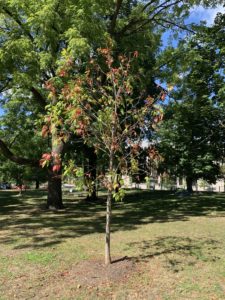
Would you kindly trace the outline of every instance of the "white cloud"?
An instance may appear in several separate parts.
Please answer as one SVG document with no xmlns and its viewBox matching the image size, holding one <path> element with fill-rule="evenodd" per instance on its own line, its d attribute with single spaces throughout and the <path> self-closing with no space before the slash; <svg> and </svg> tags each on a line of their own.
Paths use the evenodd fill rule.
<svg viewBox="0 0 225 300">
<path fill-rule="evenodd" d="M 225 7 L 224 7 L 221 5 L 215 8 L 205 8 L 201 6 L 197 6 L 192 9 L 190 13 L 189 21 L 198 23 L 201 21 L 206 21 L 208 26 L 212 25 L 217 14 L 219 12 L 225 13 Z"/>
</svg>

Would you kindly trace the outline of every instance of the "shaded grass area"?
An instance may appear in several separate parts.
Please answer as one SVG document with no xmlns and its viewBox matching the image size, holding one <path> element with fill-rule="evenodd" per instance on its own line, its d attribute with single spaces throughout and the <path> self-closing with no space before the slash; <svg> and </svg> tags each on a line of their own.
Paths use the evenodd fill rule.
<svg viewBox="0 0 225 300">
<path fill-rule="evenodd" d="M 105 205 L 104 200 L 97 204 L 83 201 L 83 199 L 64 199 L 66 209 L 61 211 L 46 211 L 44 208 L 45 200 L 45 196 L 43 192 L 28 192 L 21 197 L 17 197 L 17 193 L 11 192 L 0 192 L 0 229 L 12 229 L 12 235 L 5 237 L 0 242 L 13 243 L 14 238 L 23 237 L 31 237 L 33 242 L 27 245 L 21 245 L 21 248 L 29 246 L 34 247 L 47 247 L 61 242 L 66 238 L 74 238 L 95 233 L 103 233 L 105 224 Z M 113 208 L 113 212 L 112 231 L 133 230 L 145 224 L 154 223 L 164 223 L 182 221 L 188 221 L 190 217 L 204 216 L 211 218 L 225 216 L 225 197 L 221 194 L 197 194 L 188 198 L 180 198 L 171 193 L 165 192 L 151 192 L 135 191 L 128 194 L 124 201 L 120 203 L 114 203 Z M 52 230 L 57 233 L 54 237 L 54 241 L 50 241 L 48 236 L 41 238 L 38 233 L 36 238 L 34 229 L 47 228 Z"/>
<path fill-rule="evenodd" d="M 95 288 L 77 288 L 76 281 L 69 281 L 63 274 L 68 274 L 73 266 L 83 261 L 103 258 L 105 215 L 104 194 L 102 201 L 97 203 L 86 203 L 79 194 L 73 196 L 67 195 L 64 200 L 66 209 L 61 211 L 45 211 L 44 206 L 46 196 L 44 192 L 29 191 L 19 197 L 16 192 L 8 191 L 0 191 L 0 299 L 7 299 L 44 298 L 55 299 L 56 292 L 60 299 L 117 299 L 224 299 L 225 293 L 225 235 L 224 231 L 225 219 L 225 194 L 207 193 L 195 194 L 190 197 L 180 197 L 170 192 L 163 192 L 129 191 L 123 202 L 113 204 L 112 235 L 112 251 L 115 261 L 119 261 L 125 256 L 135 264 L 135 270 L 126 281 L 115 282 Z"/>
</svg>

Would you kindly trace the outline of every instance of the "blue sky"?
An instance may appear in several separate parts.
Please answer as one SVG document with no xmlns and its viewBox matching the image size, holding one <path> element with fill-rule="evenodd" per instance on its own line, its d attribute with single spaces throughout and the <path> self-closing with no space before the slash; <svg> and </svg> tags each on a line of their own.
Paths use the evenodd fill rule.
<svg viewBox="0 0 225 300">
<path fill-rule="evenodd" d="M 217 13 L 220 12 L 224 13 L 225 11 L 225 7 L 224 7 L 221 5 L 216 8 L 212 9 L 206 9 L 203 7 L 202 6 L 194 7 L 191 11 L 190 17 L 188 18 L 187 22 L 193 22 L 198 23 L 203 20 L 205 20 L 206 21 L 208 26 L 212 25 L 216 16 Z"/>
<path fill-rule="evenodd" d="M 209 8 L 207 9 L 202 6 L 196 6 L 191 9 L 190 16 L 186 19 L 185 23 L 188 24 L 189 24 L 193 23 L 198 24 L 202 21 L 206 21 L 206 25 L 209 26 L 211 26 L 214 22 L 214 20 L 218 12 L 225 12 L 225 7 L 224 7 L 221 5 L 215 8 Z M 171 31 L 167 31 L 163 36 L 163 48 L 169 45 L 169 43 L 173 45 L 171 46 L 176 46 L 178 42 L 170 37 Z M 184 36 L 185 34 L 185 32 L 181 30 L 180 31 L 180 38 Z"/>
<path fill-rule="evenodd" d="M 197 6 L 193 7 L 190 13 L 190 15 L 187 19 L 185 23 L 189 24 L 193 23 L 198 24 L 202 21 L 206 21 L 206 26 L 211 26 L 214 22 L 214 20 L 216 16 L 219 12 L 225 13 L 225 8 L 221 5 L 214 8 L 209 8 L 207 9 L 202 6 Z M 168 31 L 164 33 L 163 38 L 163 44 L 162 49 L 170 45 L 174 46 L 172 47 L 176 47 L 178 40 L 171 38 L 171 31 Z M 181 30 L 180 33 L 180 38 L 182 38 L 185 36 L 185 32 Z M 166 83 L 163 83 L 158 81 L 159 84 L 166 88 Z"/>
</svg>

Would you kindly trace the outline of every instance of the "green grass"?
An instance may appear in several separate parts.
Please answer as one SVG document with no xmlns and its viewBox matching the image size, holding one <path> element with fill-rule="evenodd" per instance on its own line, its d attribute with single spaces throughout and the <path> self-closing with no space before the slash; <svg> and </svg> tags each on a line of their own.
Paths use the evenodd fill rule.
<svg viewBox="0 0 225 300">
<path fill-rule="evenodd" d="M 128 193 L 123 203 L 113 203 L 112 236 L 112 255 L 114 260 L 127 256 L 136 266 L 126 278 L 103 285 L 86 287 L 75 284 L 80 278 L 73 278 L 69 275 L 76 266 L 82 262 L 103 259 L 104 249 L 105 203 L 87 203 L 77 196 L 66 196 L 65 202 L 66 210 L 56 212 L 43 210 L 46 196 L 44 192 L 29 191 L 19 198 L 16 192 L 9 191 L 5 192 L 0 191 L 0 299 L 155 299 L 225 299 L 225 194 L 204 193 L 182 198 L 170 192 L 155 192 L 133 191 Z"/>
</svg>

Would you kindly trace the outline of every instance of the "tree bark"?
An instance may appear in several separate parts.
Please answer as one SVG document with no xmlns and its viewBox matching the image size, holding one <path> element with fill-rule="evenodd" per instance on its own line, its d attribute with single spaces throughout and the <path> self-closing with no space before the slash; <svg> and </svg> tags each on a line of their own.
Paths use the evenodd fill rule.
<svg viewBox="0 0 225 300">
<path fill-rule="evenodd" d="M 51 138 L 51 147 L 52 161 L 50 167 L 49 165 L 48 174 L 48 191 L 47 204 L 47 208 L 52 209 L 60 209 L 64 208 L 63 202 L 62 199 L 62 161 L 65 143 L 59 138 L 58 134 L 58 130 L 54 130 L 52 133 Z M 57 97 L 55 95 L 52 100 L 52 105 L 55 105 L 58 101 Z M 58 168 L 55 170 L 52 168 L 54 167 Z"/>
<path fill-rule="evenodd" d="M 48 171 L 48 188 L 47 207 L 49 209 L 63 209 L 64 207 L 62 200 L 62 186 L 61 173 L 59 174 L 60 173 L 55 174 L 50 168 Z"/>
<path fill-rule="evenodd" d="M 192 187 L 193 183 L 193 179 L 191 177 L 187 177 L 186 179 L 187 191 L 191 193 L 193 192 L 193 188 Z"/>
<path fill-rule="evenodd" d="M 114 177 L 113 179 L 114 163 L 114 153 L 112 149 L 110 150 L 109 161 L 109 183 L 107 199 L 106 208 L 106 222 L 105 241 L 105 265 L 109 265 L 111 264 L 111 260 L 110 241 L 111 222 L 112 210 L 111 206 L 112 204 L 112 197 L 113 185 Z M 114 129 L 112 135 L 112 137 L 114 133 Z"/>
</svg>

